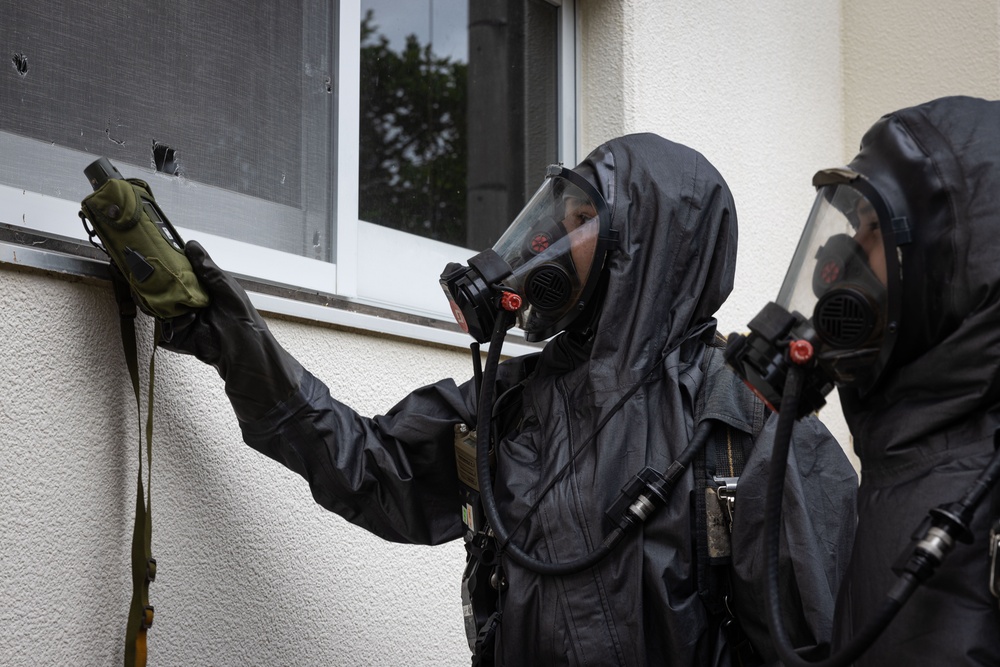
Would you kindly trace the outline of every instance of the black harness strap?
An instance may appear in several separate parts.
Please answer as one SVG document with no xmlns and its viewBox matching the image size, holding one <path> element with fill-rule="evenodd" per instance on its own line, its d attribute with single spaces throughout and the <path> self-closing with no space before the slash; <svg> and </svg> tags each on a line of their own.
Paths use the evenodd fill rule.
<svg viewBox="0 0 1000 667">
<path fill-rule="evenodd" d="M 752 415 L 749 432 L 717 419 L 710 419 L 714 427 L 702 455 L 694 461 L 695 489 L 693 496 L 692 529 L 695 535 L 696 571 L 699 595 L 710 615 L 717 620 L 730 648 L 734 666 L 747 666 L 763 664 L 731 609 L 731 568 L 733 559 L 731 539 L 732 523 L 735 515 L 738 483 L 757 437 L 763 428 L 765 417 L 763 405 L 748 393 L 741 395 L 743 413 Z M 706 377 L 717 374 L 722 364 L 720 350 L 711 347 L 707 350 L 705 369 Z M 704 412 L 705 391 L 698 395 L 697 414 Z"/>
</svg>

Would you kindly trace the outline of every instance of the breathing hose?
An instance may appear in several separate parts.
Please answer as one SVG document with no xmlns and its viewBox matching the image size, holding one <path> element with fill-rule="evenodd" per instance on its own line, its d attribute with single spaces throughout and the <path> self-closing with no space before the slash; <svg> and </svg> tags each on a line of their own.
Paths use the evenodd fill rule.
<svg viewBox="0 0 1000 667">
<path fill-rule="evenodd" d="M 481 501 L 487 520 L 504 552 L 516 563 L 534 572 L 545 575 L 562 575 L 575 573 L 593 566 L 614 549 L 624 533 L 621 529 L 616 529 L 604 540 L 600 546 L 584 556 L 564 563 L 551 563 L 536 559 L 511 542 L 498 511 L 493 493 L 489 452 L 490 447 L 491 419 L 497 373 L 503 340 L 513 321 L 514 314 L 502 309 L 498 315 L 496 325 L 493 332 L 483 374 L 482 386 L 477 408 L 477 433 L 486 436 L 477 444 L 477 472 Z"/>
<path fill-rule="evenodd" d="M 629 509 L 623 521 L 610 532 L 595 549 L 575 559 L 558 563 L 542 561 L 530 555 L 511 541 L 511 534 L 506 528 L 499 514 L 493 491 L 489 451 L 492 441 L 492 413 L 496 387 L 496 380 L 502 346 L 507 331 L 513 323 L 514 313 L 501 309 L 498 313 L 483 373 L 477 408 L 477 432 L 480 436 L 476 453 L 477 474 L 483 511 L 501 550 L 519 565 L 538 574 L 556 576 L 573 574 L 594 566 L 615 549 L 630 527 L 644 520 L 656 505 L 665 503 L 678 479 L 707 441 L 711 428 L 709 421 L 701 423 L 687 447 L 655 484 L 650 485 L 646 494 L 641 495 Z M 619 406 L 633 394 L 640 382 L 618 402 Z"/>
<path fill-rule="evenodd" d="M 890 590 L 874 617 L 835 654 L 822 661 L 807 661 L 797 654 L 788 637 L 781 613 L 779 595 L 779 560 L 781 513 L 785 472 L 792 433 L 806 371 L 803 367 L 793 365 L 789 368 L 775 435 L 775 442 L 770 463 L 766 503 L 765 530 L 767 565 L 767 611 L 771 637 L 781 662 L 787 667 L 846 667 L 854 663 L 879 637 L 920 584 L 930 577 L 953 547 L 955 539 L 970 543 L 973 537 L 969 526 L 976 509 L 1000 476 L 1000 450 L 995 454 L 987 467 L 976 480 L 960 501 L 932 509 L 930 527 L 912 551 L 895 584 Z"/>
</svg>

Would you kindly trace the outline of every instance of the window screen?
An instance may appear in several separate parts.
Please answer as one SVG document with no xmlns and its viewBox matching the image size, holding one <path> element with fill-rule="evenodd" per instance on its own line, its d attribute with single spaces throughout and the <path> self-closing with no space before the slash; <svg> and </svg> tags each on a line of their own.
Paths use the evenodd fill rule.
<svg viewBox="0 0 1000 667">
<path fill-rule="evenodd" d="M 146 178 L 174 224 L 328 262 L 334 257 L 331 215 L 335 179 L 332 173 L 334 92 L 334 7 L 319 0 L 257 0 L 250 4 L 213 0 L 158 2 L 139 0 L 85 3 L 1 1 L 0 33 L 7 63 L 0 80 L 0 185 L 78 201 L 89 189 L 81 169 L 98 156 L 108 156 L 125 175 Z"/>
</svg>

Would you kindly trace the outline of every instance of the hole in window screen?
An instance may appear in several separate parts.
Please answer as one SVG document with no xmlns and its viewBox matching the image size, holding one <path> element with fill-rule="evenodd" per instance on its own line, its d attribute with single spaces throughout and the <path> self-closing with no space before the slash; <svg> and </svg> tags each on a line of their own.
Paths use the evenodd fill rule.
<svg viewBox="0 0 1000 667">
<path fill-rule="evenodd" d="M 156 2 L 126 0 L 101 6 L 99 12 L 89 3 L 62 3 L 56 13 L 36 3 L 5 3 L 3 33 L 8 65 L 0 80 L 0 146 L 5 157 L 0 166 L 0 184 L 78 202 L 90 190 L 81 170 L 97 156 L 108 156 L 125 176 L 145 178 L 175 225 L 328 262 L 333 260 L 331 163 L 333 96 L 329 83 L 333 66 L 333 22 L 330 3 L 320 0 L 257 0 L 251 6 L 219 0 Z"/>
<path fill-rule="evenodd" d="M 547 165 L 558 161 L 558 8 L 542 0 L 493 0 L 486 2 L 463 0 L 361 0 L 361 48 L 359 216 L 362 220 L 476 250 L 492 246 L 541 182 Z"/>
</svg>

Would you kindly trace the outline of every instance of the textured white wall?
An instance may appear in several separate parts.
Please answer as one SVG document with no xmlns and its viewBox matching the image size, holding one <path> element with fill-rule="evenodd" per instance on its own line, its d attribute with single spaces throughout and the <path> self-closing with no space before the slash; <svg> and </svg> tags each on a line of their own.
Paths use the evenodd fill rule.
<svg viewBox="0 0 1000 667">
<path fill-rule="evenodd" d="M 158 559 L 158 578 L 150 589 L 157 616 L 150 634 L 150 665 L 424 665 L 430 667 L 468 664 L 458 587 L 465 556 L 460 542 L 433 548 L 385 544 L 315 504 L 304 480 L 244 445 L 216 371 L 192 359 L 162 351 L 158 352 L 153 469 L 154 556 Z M 131 595 L 129 560 L 138 449 L 136 412 L 119 340 L 117 310 L 109 286 L 84 284 L 0 267 L 0 351 L 3 361 L 0 407 L 3 471 L 0 490 L 0 665 L 120 665 L 127 606 Z M 472 372 L 467 353 L 284 321 L 271 321 L 275 336 L 343 400 L 368 416 L 385 411 L 408 390 L 443 377 L 467 378 Z M 142 356 L 148 358 L 150 321 L 141 316 Z"/>
<path fill-rule="evenodd" d="M 844 34 L 844 73 L 848 85 L 845 90 L 845 149 L 848 159 L 855 154 L 864 132 L 885 113 L 943 96 L 960 94 L 995 99 L 1000 98 L 1000 4 L 994 0 L 910 0 L 904 4 L 893 0 L 844 0 L 844 22 L 851 27 Z"/>
<path fill-rule="evenodd" d="M 842 93 L 839 1 L 804 3 L 793 0 L 771 0 L 753 3 L 637 1 L 625 3 L 586 2 L 583 44 L 599 43 L 601 47 L 584 50 L 584 152 L 615 135 L 648 130 L 701 151 L 720 171 L 734 193 L 740 224 L 740 250 L 736 288 L 719 315 L 721 331 L 741 330 L 765 301 L 775 297 L 814 196 L 810 178 L 817 168 L 842 161 Z"/>
</svg>

